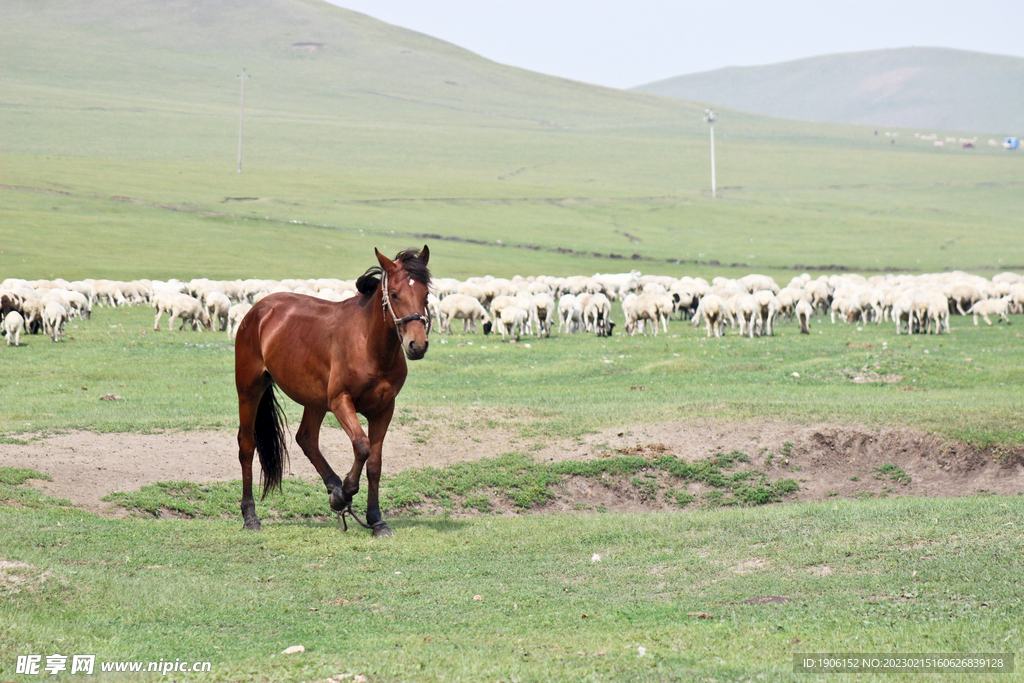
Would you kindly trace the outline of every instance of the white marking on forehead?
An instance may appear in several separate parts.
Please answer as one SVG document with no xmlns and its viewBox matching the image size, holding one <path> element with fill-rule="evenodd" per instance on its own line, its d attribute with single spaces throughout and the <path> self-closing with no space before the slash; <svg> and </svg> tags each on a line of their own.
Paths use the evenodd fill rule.
<svg viewBox="0 0 1024 683">
<path fill-rule="evenodd" d="M 412 286 L 414 283 L 415 282 L 413 278 L 410 278 L 409 282 L 409 286 Z"/>
</svg>

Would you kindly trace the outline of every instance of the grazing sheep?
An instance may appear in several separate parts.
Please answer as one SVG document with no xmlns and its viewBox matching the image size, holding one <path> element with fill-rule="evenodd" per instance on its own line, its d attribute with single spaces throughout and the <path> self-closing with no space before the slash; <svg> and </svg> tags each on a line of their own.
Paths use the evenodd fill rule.
<svg viewBox="0 0 1024 683">
<path fill-rule="evenodd" d="M 10 291 L 0 291 L 0 321 L 7 316 L 10 312 L 15 311 L 21 313 L 21 309 L 23 305 L 23 299 L 16 294 Z"/>
<path fill-rule="evenodd" d="M 229 311 L 232 306 L 230 299 L 224 293 L 217 291 L 207 291 L 205 298 L 205 307 L 211 322 L 215 322 L 219 331 L 225 331 L 229 323 Z"/>
<path fill-rule="evenodd" d="M 97 280 L 93 284 L 97 304 L 101 306 L 123 306 L 127 304 L 127 300 L 116 283 L 108 280 Z"/>
<path fill-rule="evenodd" d="M 529 334 L 533 334 L 534 324 L 539 328 L 539 317 L 535 301 L 533 296 L 525 292 L 520 292 L 514 296 L 514 305 L 521 308 L 527 312 L 527 320 L 524 333 Z"/>
<path fill-rule="evenodd" d="M 231 306 L 228 311 L 228 315 L 227 332 L 229 339 L 234 339 L 237 333 L 238 328 L 245 316 L 253 306 L 245 301 Z"/>
<path fill-rule="evenodd" d="M 40 330 L 44 330 L 44 316 L 43 318 L 44 304 L 39 298 L 26 298 L 21 305 L 21 312 L 25 320 L 26 328 L 31 334 L 38 334 Z"/>
<path fill-rule="evenodd" d="M 1011 301 L 1011 294 L 1000 299 L 990 300 L 982 300 L 977 302 L 969 309 L 968 313 L 973 315 L 973 321 L 975 326 L 979 325 L 978 320 L 979 315 L 983 317 L 987 325 L 993 325 L 988 315 L 1000 315 L 1000 321 L 1006 321 L 1009 325 L 1010 321 L 1007 315 Z"/>
<path fill-rule="evenodd" d="M 484 288 L 479 284 L 467 281 L 460 284 L 457 289 L 456 293 L 473 297 L 479 302 L 484 302 L 485 300 Z"/>
<path fill-rule="evenodd" d="M 807 282 L 804 286 L 803 290 L 805 294 L 809 299 L 812 306 L 816 309 L 820 309 L 823 314 L 829 310 L 832 302 L 832 294 L 829 289 L 828 283 L 820 279 Z"/>
<path fill-rule="evenodd" d="M 977 302 L 983 298 L 981 293 L 978 288 L 966 282 L 957 282 L 950 286 L 946 290 L 946 295 L 948 298 L 948 305 L 952 311 L 953 306 L 962 316 L 966 316 L 968 310 Z"/>
<path fill-rule="evenodd" d="M 928 298 L 928 316 L 926 326 L 925 324 L 926 331 L 930 332 L 934 324 L 935 334 L 940 335 L 944 329 L 947 335 L 949 332 L 949 302 L 944 295 L 934 291 Z"/>
<path fill-rule="evenodd" d="M 779 291 L 776 295 L 779 307 L 779 314 L 789 320 L 793 318 L 797 301 L 803 298 L 803 293 L 802 288 L 797 289 L 787 286 Z"/>
<path fill-rule="evenodd" d="M 440 300 L 437 296 L 430 292 L 428 292 L 427 301 L 427 316 L 429 320 L 428 331 L 433 324 L 440 326 L 441 313 L 440 315 Z"/>
<path fill-rule="evenodd" d="M 634 291 L 638 288 L 641 275 L 640 271 L 633 269 L 630 273 L 606 274 L 596 274 L 590 279 L 602 288 L 610 300 L 618 300 L 623 298 L 627 294 Z M 589 290 L 595 293 L 602 290 L 597 289 Z"/>
<path fill-rule="evenodd" d="M 68 315 L 66 309 L 58 301 L 51 301 L 45 305 L 43 312 L 43 322 L 44 330 L 50 337 L 52 342 L 62 341 L 65 326 L 67 322 Z"/>
<path fill-rule="evenodd" d="M 24 331 L 25 327 L 24 319 L 21 314 L 15 310 L 11 310 L 3 319 L 3 327 L 8 346 L 20 346 L 20 334 Z"/>
<path fill-rule="evenodd" d="M 557 315 L 556 305 L 552 296 L 546 292 L 536 292 L 533 296 L 536 312 L 538 325 L 537 336 L 541 336 L 550 337 L 552 322 L 552 318 Z"/>
<path fill-rule="evenodd" d="M 853 316 L 857 315 L 859 310 L 855 307 L 853 302 L 849 299 L 844 297 L 837 297 L 832 300 L 830 310 L 831 320 L 832 324 L 835 324 L 837 312 L 841 319 L 848 324 L 851 322 Z"/>
<path fill-rule="evenodd" d="M 708 338 L 712 337 L 712 330 L 716 338 L 723 337 L 727 313 L 725 303 L 722 298 L 714 294 L 708 294 L 700 299 L 696 313 L 693 318 L 693 326 L 697 327 L 702 317 L 706 324 Z"/>
<path fill-rule="evenodd" d="M 795 314 L 799 322 L 801 334 L 809 334 L 810 330 L 810 319 L 813 315 L 814 309 L 808 301 L 801 299 L 795 304 Z"/>
<path fill-rule="evenodd" d="M 71 311 L 80 319 L 91 319 L 92 306 L 89 298 L 82 293 L 74 290 L 67 291 L 66 297 L 71 307 Z"/>
<path fill-rule="evenodd" d="M 779 311 L 779 303 L 773 291 L 766 289 L 762 289 L 753 294 L 758 306 L 759 336 L 770 336 L 774 335 L 774 323 Z"/>
<path fill-rule="evenodd" d="M 583 318 L 584 326 L 587 331 L 596 333 L 602 336 L 608 336 L 609 333 L 608 326 L 611 321 L 611 305 L 610 301 L 606 295 L 602 293 L 594 293 L 583 307 Z"/>
<path fill-rule="evenodd" d="M 889 313 L 891 321 L 895 322 L 897 335 L 901 334 L 904 324 L 906 327 L 908 334 L 913 334 L 913 302 L 914 298 L 912 294 L 908 293 L 896 299 Z"/>
<path fill-rule="evenodd" d="M 506 334 L 511 335 L 518 341 L 520 338 L 521 333 L 525 332 L 529 319 L 529 315 L 527 311 L 515 305 L 508 305 L 501 309 L 500 317 L 497 321 L 499 330 L 502 336 L 502 341 L 505 341 Z"/>
<path fill-rule="evenodd" d="M 582 309 L 579 303 L 577 296 L 570 293 L 561 296 L 558 303 L 559 329 L 560 334 L 564 330 L 568 333 L 574 333 L 578 332 L 582 324 Z"/>
<path fill-rule="evenodd" d="M 759 306 L 756 298 L 750 294 L 743 294 L 735 298 L 735 315 L 739 328 L 740 336 L 747 335 L 752 339 L 755 335 L 755 323 L 758 316 Z"/>
<path fill-rule="evenodd" d="M 198 330 L 202 324 L 202 329 L 211 330 L 211 320 L 207 311 L 198 300 L 186 294 L 165 293 L 155 297 L 154 301 L 157 311 L 154 322 L 154 331 L 158 331 L 160 319 L 164 312 L 169 312 L 169 329 L 173 331 L 175 319 L 180 317 L 181 321 L 180 330 L 184 330 L 186 324 L 191 323 L 193 330 Z"/>
<path fill-rule="evenodd" d="M 678 283 L 668 292 L 673 300 L 674 313 L 678 313 L 678 319 L 682 320 L 692 316 L 695 310 L 698 300 L 697 294 L 682 283 Z"/>
<path fill-rule="evenodd" d="M 485 335 L 490 329 L 491 317 L 476 298 L 465 294 L 452 294 L 442 299 L 438 307 L 442 333 L 451 334 L 451 320 L 462 319 L 464 322 L 463 333 L 476 332 L 476 320 L 484 321 Z"/>
<path fill-rule="evenodd" d="M 648 323 L 652 324 L 654 336 L 658 335 L 659 322 L 667 334 L 667 321 L 672 312 L 673 304 L 672 298 L 666 293 L 645 293 L 638 296 L 630 294 L 623 301 L 623 309 L 625 320 L 624 329 L 633 337 L 638 329 L 646 336 Z"/>
<path fill-rule="evenodd" d="M 345 297 L 334 289 L 324 288 L 316 292 L 315 297 L 319 299 L 336 303 L 345 300 Z"/>
</svg>

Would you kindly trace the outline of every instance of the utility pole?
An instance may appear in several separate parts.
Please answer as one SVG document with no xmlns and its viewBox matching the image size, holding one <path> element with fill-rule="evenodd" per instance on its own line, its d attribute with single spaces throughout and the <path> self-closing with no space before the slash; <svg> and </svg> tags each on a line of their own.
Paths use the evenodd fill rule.
<svg viewBox="0 0 1024 683">
<path fill-rule="evenodd" d="M 244 85 L 245 81 L 249 76 L 243 69 L 241 74 L 239 76 L 241 83 L 239 126 L 238 153 L 237 173 L 242 173 L 242 141 L 243 125 L 244 103 Z"/>
<path fill-rule="evenodd" d="M 715 119 L 714 113 L 711 109 L 707 109 L 704 119 L 709 125 L 710 131 L 711 168 L 711 178 L 712 198 L 716 198 L 715 156 L 714 135 L 714 130 L 713 126 Z"/>
</svg>

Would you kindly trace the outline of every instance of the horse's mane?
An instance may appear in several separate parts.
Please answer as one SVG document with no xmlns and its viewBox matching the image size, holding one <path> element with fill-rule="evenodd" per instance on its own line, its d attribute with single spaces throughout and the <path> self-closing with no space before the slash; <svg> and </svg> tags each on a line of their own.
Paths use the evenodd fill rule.
<svg viewBox="0 0 1024 683">
<path fill-rule="evenodd" d="M 428 286 L 431 282 L 431 275 L 426 263 L 420 259 L 420 251 L 416 249 L 407 249 L 398 253 L 393 261 L 400 262 L 403 269 L 410 277 Z M 375 293 L 380 283 L 382 275 L 382 269 L 378 266 L 373 266 L 357 279 L 356 284 L 357 291 L 364 296 L 369 296 Z"/>
</svg>

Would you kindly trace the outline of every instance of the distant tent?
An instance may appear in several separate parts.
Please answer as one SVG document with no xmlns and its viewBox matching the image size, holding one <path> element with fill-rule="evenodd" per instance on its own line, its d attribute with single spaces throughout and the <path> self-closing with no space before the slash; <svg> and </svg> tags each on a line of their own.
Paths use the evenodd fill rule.
<svg viewBox="0 0 1024 683">
<path fill-rule="evenodd" d="M 1020 140 L 1016 137 L 1008 137 L 1004 139 L 1003 145 L 1004 149 L 1011 150 L 1015 150 L 1019 148 Z"/>
</svg>

